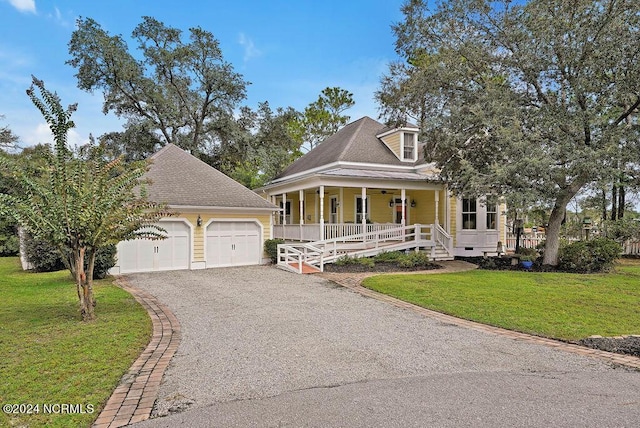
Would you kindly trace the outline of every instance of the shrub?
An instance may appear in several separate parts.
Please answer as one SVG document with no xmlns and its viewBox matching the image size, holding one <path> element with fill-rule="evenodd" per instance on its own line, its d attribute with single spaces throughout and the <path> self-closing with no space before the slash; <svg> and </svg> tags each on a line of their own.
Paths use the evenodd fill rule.
<svg viewBox="0 0 640 428">
<path fill-rule="evenodd" d="M 589 241 L 579 241 L 566 245 L 560 247 L 558 258 L 558 269 L 571 272 L 590 273 L 603 272 L 609 270 L 613 265 L 615 261 L 622 253 L 622 249 L 619 243 L 607 238 L 595 238 Z"/>
<path fill-rule="evenodd" d="M 397 261 L 404 256 L 404 254 L 398 251 L 382 251 L 384 252 L 380 253 L 373 258 L 375 262 L 393 262 Z"/>
<path fill-rule="evenodd" d="M 29 234 L 25 233 L 24 236 L 24 255 L 26 259 L 31 265 L 33 270 L 37 272 L 51 272 L 65 269 L 60 253 L 56 247 L 45 241 L 33 239 Z"/>
<path fill-rule="evenodd" d="M 420 267 L 429 266 L 430 262 L 429 256 L 424 252 L 412 252 L 408 254 L 403 254 L 401 258 L 398 259 L 398 264 L 400 267 L 407 268 Z"/>
<path fill-rule="evenodd" d="M 345 255 L 337 259 L 334 263 L 338 266 L 356 265 L 360 265 L 368 267 L 374 267 L 375 263 L 374 259 L 365 257 L 352 257 Z"/>
<path fill-rule="evenodd" d="M 273 263 L 277 263 L 278 259 L 278 252 L 277 247 L 279 244 L 283 244 L 286 242 L 282 239 L 277 238 L 275 239 L 270 239 L 265 241 L 264 246 L 264 250 L 270 258 Z"/>
<path fill-rule="evenodd" d="M 117 249 L 115 245 L 109 245 L 111 246 L 104 247 L 98 250 L 95 261 L 93 277 L 95 279 L 102 279 L 106 277 L 110 268 L 116 265 L 116 255 Z"/>
<path fill-rule="evenodd" d="M 15 223 L 14 223 L 8 219 L 0 219 L 0 257 L 14 256 L 18 255 L 19 251 L 19 240 L 17 234 L 17 229 Z"/>
</svg>

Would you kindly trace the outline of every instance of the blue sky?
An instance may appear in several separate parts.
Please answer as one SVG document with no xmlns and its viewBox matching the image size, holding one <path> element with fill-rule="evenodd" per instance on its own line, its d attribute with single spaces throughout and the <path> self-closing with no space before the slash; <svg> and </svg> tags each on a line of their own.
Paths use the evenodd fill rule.
<svg viewBox="0 0 640 428">
<path fill-rule="evenodd" d="M 224 57 L 252 84 L 247 89 L 248 97 L 244 104 L 253 107 L 265 99 L 273 107 L 293 107 L 300 110 L 315 99 L 326 86 L 338 86 L 353 92 L 356 105 L 347 112 L 353 120 L 365 115 L 378 118 L 378 110 L 373 97 L 388 63 L 396 58 L 391 25 L 402 18 L 400 10 L 403 0 L 234 0 L 189 0 L 181 3 L 163 0 L 105 0 L 97 1 L 75 0 L 0 0 L 0 114 L 6 116 L 0 125 L 9 126 L 25 145 L 52 141 L 45 122 L 25 94 L 33 75 L 44 81 L 48 89 L 55 91 L 61 96 L 64 106 L 78 101 L 79 108 L 74 117 L 77 127 L 69 137 L 73 143 L 85 142 L 91 132 L 94 136 L 121 129 L 120 121 L 112 115 L 104 116 L 101 110 L 102 94 L 91 95 L 76 88 L 75 70 L 64 62 L 69 59 L 67 47 L 77 16 L 93 18 L 110 34 L 122 34 L 128 41 L 132 31 L 145 15 L 151 16 L 170 26 L 187 31 L 189 27 L 199 26 L 213 33 L 220 42 Z M 134 42 L 129 42 L 129 48 L 135 48 Z"/>
</svg>

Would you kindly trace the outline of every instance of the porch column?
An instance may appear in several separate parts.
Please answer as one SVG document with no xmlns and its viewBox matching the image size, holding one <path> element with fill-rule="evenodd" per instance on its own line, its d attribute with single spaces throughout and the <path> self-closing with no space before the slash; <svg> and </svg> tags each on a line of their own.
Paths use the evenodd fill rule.
<svg viewBox="0 0 640 428">
<path fill-rule="evenodd" d="M 300 190 L 299 193 L 299 209 L 300 225 L 304 225 L 304 190 Z"/>
<path fill-rule="evenodd" d="M 401 190 L 401 223 L 403 227 L 406 226 L 406 205 L 407 207 L 406 200 L 406 191 L 403 187 Z"/>
<path fill-rule="evenodd" d="M 325 231 L 324 222 L 324 187 L 322 184 L 319 188 L 319 208 L 320 230 L 320 240 L 324 240 Z"/>
<path fill-rule="evenodd" d="M 366 187 L 362 187 L 361 189 L 362 211 L 362 217 L 361 221 L 363 230 L 363 233 L 366 233 L 366 229 L 367 207 L 367 200 Z"/>
<path fill-rule="evenodd" d="M 439 191 L 437 190 L 435 190 L 435 224 L 438 225 L 439 225 Z"/>
<path fill-rule="evenodd" d="M 282 203 L 283 207 L 282 216 L 282 225 L 286 225 L 286 205 L 287 195 L 288 194 L 284 193 L 282 195 Z"/>
</svg>

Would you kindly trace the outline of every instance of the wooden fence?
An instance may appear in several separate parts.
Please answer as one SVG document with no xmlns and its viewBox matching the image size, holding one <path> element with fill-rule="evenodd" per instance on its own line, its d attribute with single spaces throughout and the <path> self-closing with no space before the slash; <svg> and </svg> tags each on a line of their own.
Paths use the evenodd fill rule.
<svg viewBox="0 0 640 428">
<path fill-rule="evenodd" d="M 546 239 L 546 235 L 539 233 L 535 234 L 522 234 L 520 237 L 520 246 L 523 248 L 535 248 Z M 623 255 L 627 255 L 640 256 L 640 240 L 629 240 L 623 244 Z M 507 240 L 506 245 L 508 250 L 515 250 L 516 240 L 516 234 L 507 234 Z M 566 240 L 575 241 L 579 240 L 579 238 L 564 237 Z"/>
</svg>

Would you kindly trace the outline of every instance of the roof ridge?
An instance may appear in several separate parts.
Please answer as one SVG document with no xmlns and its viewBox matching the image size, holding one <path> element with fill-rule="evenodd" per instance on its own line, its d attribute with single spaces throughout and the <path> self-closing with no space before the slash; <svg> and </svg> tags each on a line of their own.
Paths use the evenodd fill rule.
<svg viewBox="0 0 640 428">
<path fill-rule="evenodd" d="M 363 117 L 351 123 L 352 125 L 357 123 L 358 122 L 362 122 L 360 123 L 359 123 L 356 130 L 352 133 L 351 137 L 345 147 L 342 151 L 338 157 L 338 161 L 341 161 L 349 150 L 355 140 L 355 138 L 360 132 L 365 121 L 365 119 L 369 119 L 372 120 L 367 116 L 363 116 Z"/>
</svg>

